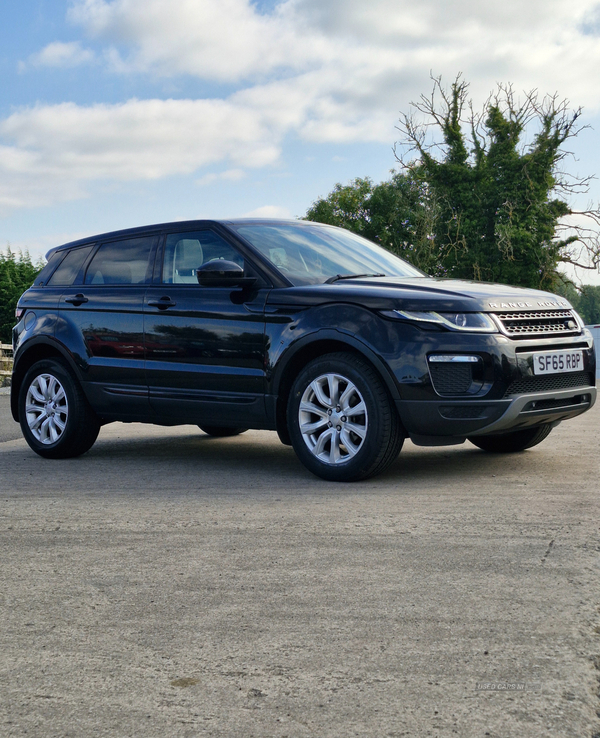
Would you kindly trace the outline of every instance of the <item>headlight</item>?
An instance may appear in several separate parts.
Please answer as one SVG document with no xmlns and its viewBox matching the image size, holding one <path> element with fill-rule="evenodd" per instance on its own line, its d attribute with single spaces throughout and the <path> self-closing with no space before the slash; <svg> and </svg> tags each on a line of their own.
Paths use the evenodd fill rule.
<svg viewBox="0 0 600 738">
<path fill-rule="evenodd" d="M 472 332 L 489 333 L 494 333 L 499 331 L 491 317 L 483 313 L 448 313 L 426 312 L 415 312 L 399 310 L 385 311 L 383 314 L 389 317 L 424 323 L 436 324 L 451 330 Z"/>
</svg>

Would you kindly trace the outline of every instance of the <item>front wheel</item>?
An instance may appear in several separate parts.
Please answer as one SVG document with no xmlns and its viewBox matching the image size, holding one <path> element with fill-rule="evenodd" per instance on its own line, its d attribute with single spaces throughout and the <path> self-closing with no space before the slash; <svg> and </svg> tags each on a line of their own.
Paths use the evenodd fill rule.
<svg viewBox="0 0 600 738">
<path fill-rule="evenodd" d="M 330 481 L 357 481 L 381 473 L 394 461 L 403 443 L 404 437 L 399 417 L 383 383 L 376 371 L 363 358 L 347 353 L 334 353 L 312 360 L 298 376 L 293 384 L 288 403 L 288 427 L 293 447 L 301 462 L 314 474 Z"/>
<path fill-rule="evenodd" d="M 469 437 L 468 440 L 473 444 L 481 449 L 489 452 L 504 453 L 519 452 L 532 447 L 540 443 L 548 436 L 553 427 L 547 424 L 544 425 L 504 434 L 474 437 Z"/>
<path fill-rule="evenodd" d="M 89 450 L 97 438 L 100 428 L 100 422 L 88 402 L 79 384 L 62 362 L 52 359 L 36 362 L 26 373 L 19 394 L 19 418 L 22 431 L 26 441 L 37 454 L 46 458 L 66 458 L 79 456 Z"/>
</svg>

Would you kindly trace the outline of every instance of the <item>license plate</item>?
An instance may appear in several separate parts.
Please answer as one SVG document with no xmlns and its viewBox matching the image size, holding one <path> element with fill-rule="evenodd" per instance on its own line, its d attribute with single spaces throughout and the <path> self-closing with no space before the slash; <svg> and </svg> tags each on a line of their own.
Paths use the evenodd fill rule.
<svg viewBox="0 0 600 738">
<path fill-rule="evenodd" d="M 534 374 L 538 375 L 543 374 L 550 374 L 579 371 L 583 369 L 583 351 L 579 350 L 565 350 L 545 353 L 533 354 L 533 366 Z"/>
</svg>

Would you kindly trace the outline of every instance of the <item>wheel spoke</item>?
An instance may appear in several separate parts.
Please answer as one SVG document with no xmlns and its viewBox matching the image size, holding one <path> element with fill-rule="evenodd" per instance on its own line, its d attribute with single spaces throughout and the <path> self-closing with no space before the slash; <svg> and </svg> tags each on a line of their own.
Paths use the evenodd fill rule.
<svg viewBox="0 0 600 738">
<path fill-rule="evenodd" d="M 44 403 L 45 399 L 39 388 L 33 382 L 29 389 L 29 393 L 36 401 L 40 403 Z"/>
<path fill-rule="evenodd" d="M 54 376 L 50 376 L 47 387 L 47 395 L 49 400 L 54 401 L 56 396 L 57 391 L 57 387 L 61 388 L 60 384 L 59 384 Z"/>
<path fill-rule="evenodd" d="M 356 444 L 352 440 L 349 432 L 346 426 L 341 432 L 340 436 L 343 444 L 351 457 L 355 455 L 359 449 L 361 444 L 360 443 Z M 364 439 L 364 436 L 360 437 Z"/>
<path fill-rule="evenodd" d="M 325 394 L 324 390 L 323 385 L 326 380 L 325 376 L 313 381 L 310 385 L 310 387 L 313 391 L 319 403 L 325 408 L 330 408 L 332 405 L 331 399 Z"/>
<path fill-rule="evenodd" d="M 338 404 L 339 394 L 339 376 L 332 374 L 328 374 L 327 379 L 331 406 L 335 406 Z"/>
<path fill-rule="evenodd" d="M 40 435 L 39 440 L 43 443 L 47 444 L 52 442 L 49 439 L 49 431 L 50 419 L 51 418 L 47 417 L 42 424 L 39 431 Z"/>
<path fill-rule="evenodd" d="M 340 445 L 340 434 L 337 430 L 333 429 L 332 430 L 331 442 L 330 446 L 329 463 L 334 464 L 339 463 L 341 458 Z"/>
<path fill-rule="evenodd" d="M 325 419 L 328 417 L 326 410 L 310 402 L 302 401 L 300 405 L 300 412 L 304 412 L 309 413 L 316 415 Z"/>
<path fill-rule="evenodd" d="M 359 436 L 363 441 L 366 436 L 367 430 L 366 426 L 348 422 L 345 426 L 345 429 L 349 432 L 351 432 Z"/>
<path fill-rule="evenodd" d="M 50 438 L 52 443 L 56 442 L 57 439 L 58 441 L 59 435 L 54 418 L 50 418 L 49 427 L 49 432 Z"/>
<path fill-rule="evenodd" d="M 66 415 L 64 422 L 60 416 L 59 415 L 55 415 L 53 419 L 54 424 L 58 430 L 61 434 L 65 430 L 66 424 Z"/>
<path fill-rule="evenodd" d="M 366 409 L 364 401 L 360 401 L 356 406 L 352 407 L 348 407 L 347 411 L 344 407 L 346 414 L 351 417 L 358 415 L 362 415 L 366 413 Z"/>
<path fill-rule="evenodd" d="M 26 410 L 27 420 L 29 426 L 32 430 L 37 429 L 40 424 L 47 418 L 46 410 L 37 406 L 27 406 Z M 32 419 L 30 419 L 29 415 L 33 415 L 38 414 Z"/>
<path fill-rule="evenodd" d="M 350 409 L 350 399 L 356 392 L 356 388 L 353 384 L 349 382 L 346 388 L 339 399 L 339 404 L 346 414 L 347 414 Z"/>
<path fill-rule="evenodd" d="M 321 456 L 325 451 L 325 447 L 327 443 L 332 437 L 333 433 L 333 429 L 328 429 L 320 435 L 316 444 L 314 447 L 313 452 L 316 456 Z"/>
<path fill-rule="evenodd" d="M 36 380 L 43 399 L 41 400 L 46 402 L 49 398 L 48 393 L 48 385 L 46 380 L 45 375 L 40 375 Z"/>
<path fill-rule="evenodd" d="M 320 429 L 327 426 L 327 422 L 326 418 L 319 418 L 319 420 L 315 422 L 309 423 L 305 423 L 300 425 L 300 429 L 303 435 L 309 435 L 314 433 Z"/>
</svg>

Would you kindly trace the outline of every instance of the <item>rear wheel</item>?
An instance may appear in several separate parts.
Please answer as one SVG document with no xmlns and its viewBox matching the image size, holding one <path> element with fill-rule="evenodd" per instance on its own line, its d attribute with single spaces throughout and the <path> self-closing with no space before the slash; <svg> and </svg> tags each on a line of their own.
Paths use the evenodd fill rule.
<svg viewBox="0 0 600 738">
<path fill-rule="evenodd" d="M 399 417 L 379 376 L 367 362 L 353 354 L 335 353 L 313 360 L 297 377 L 292 387 L 288 404 L 288 426 L 293 447 L 301 462 L 314 474 L 330 481 L 357 481 L 380 473 L 394 461 L 404 440 Z"/>
<path fill-rule="evenodd" d="M 24 378 L 19 395 L 19 417 L 22 431 L 26 441 L 33 450 L 41 456 L 48 458 L 66 458 L 79 456 L 89 450 L 97 438 L 100 427 L 100 422 L 88 402 L 80 385 L 61 361 L 53 359 L 38 361 L 29 369 Z"/>
<path fill-rule="evenodd" d="M 198 426 L 203 432 L 211 436 L 216 437 L 223 437 L 234 436 L 245 432 L 248 428 L 227 427 L 209 426 Z"/>
<path fill-rule="evenodd" d="M 483 450 L 490 452 L 503 453 L 518 452 L 532 447 L 540 443 L 548 436 L 552 429 L 551 425 L 544 425 L 504 434 L 496 435 L 473 437 L 467 438 L 471 443 Z"/>
</svg>

